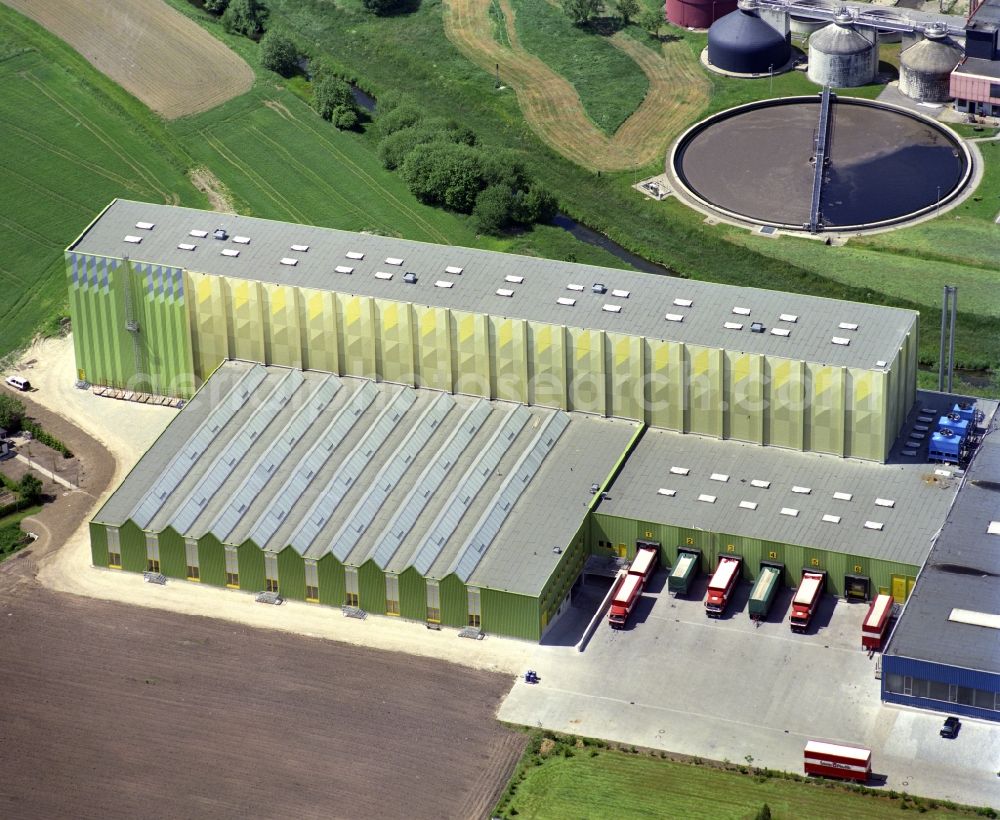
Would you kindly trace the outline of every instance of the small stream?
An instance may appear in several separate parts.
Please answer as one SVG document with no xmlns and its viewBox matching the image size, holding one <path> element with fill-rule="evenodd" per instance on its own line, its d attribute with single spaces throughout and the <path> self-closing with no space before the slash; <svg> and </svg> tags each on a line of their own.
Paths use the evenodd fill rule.
<svg viewBox="0 0 1000 820">
<path fill-rule="evenodd" d="M 559 213 L 554 219 L 552 224 L 570 233 L 577 239 L 588 244 L 604 249 L 617 258 L 629 264 L 638 270 L 646 273 L 671 276 L 676 275 L 673 271 L 662 265 L 652 262 L 629 251 L 602 234 L 588 227 L 577 222 L 567 215 Z"/>
</svg>

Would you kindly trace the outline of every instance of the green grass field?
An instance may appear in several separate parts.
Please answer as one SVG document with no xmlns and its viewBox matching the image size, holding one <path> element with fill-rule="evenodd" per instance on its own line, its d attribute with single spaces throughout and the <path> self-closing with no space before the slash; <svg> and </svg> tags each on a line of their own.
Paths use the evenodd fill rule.
<svg viewBox="0 0 1000 820">
<path fill-rule="evenodd" d="M 638 754 L 590 747 L 579 748 L 560 741 L 546 757 L 539 756 L 530 746 L 494 816 L 532 820 L 612 820 L 673 817 L 689 820 L 752 820 L 766 803 L 774 820 L 806 818 L 851 818 L 855 820 L 884 820 L 887 813 L 895 815 L 904 810 L 929 818 L 977 817 L 975 809 L 945 807 L 932 800 L 891 795 L 877 796 L 860 793 L 830 782 L 758 776 L 707 766 L 662 759 L 643 752 Z"/>
<path fill-rule="evenodd" d="M 575 27 L 560 9 L 542 0 L 512 0 L 516 28 L 521 42 L 526 50 L 544 62 L 573 85 L 579 95 L 587 115 L 598 128 L 610 136 L 638 108 L 647 93 L 649 85 L 646 75 L 630 57 L 610 44 L 604 36 L 592 30 Z"/>
</svg>

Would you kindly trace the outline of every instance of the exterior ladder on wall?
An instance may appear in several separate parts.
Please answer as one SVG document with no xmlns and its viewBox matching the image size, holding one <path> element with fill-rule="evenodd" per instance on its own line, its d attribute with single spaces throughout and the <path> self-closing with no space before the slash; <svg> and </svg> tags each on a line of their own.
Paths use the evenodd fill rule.
<svg viewBox="0 0 1000 820">
<path fill-rule="evenodd" d="M 124 302 L 126 318 L 125 328 L 131 338 L 133 354 L 134 370 L 135 374 L 143 373 L 142 354 L 139 337 L 140 327 L 135 311 L 134 299 L 132 289 L 133 282 L 132 267 L 129 259 L 127 255 L 123 258 L 124 272 Z"/>
</svg>

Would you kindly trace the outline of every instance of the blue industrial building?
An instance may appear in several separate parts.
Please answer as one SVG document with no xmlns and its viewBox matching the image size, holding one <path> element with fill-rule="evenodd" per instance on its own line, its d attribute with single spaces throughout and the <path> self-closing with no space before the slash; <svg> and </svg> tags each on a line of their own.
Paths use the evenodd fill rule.
<svg viewBox="0 0 1000 820">
<path fill-rule="evenodd" d="M 947 519 L 908 600 L 902 616 L 883 653 L 881 691 L 884 702 L 931 709 L 971 717 L 1000 721 L 1000 434 L 985 435 L 971 463 Z"/>
</svg>

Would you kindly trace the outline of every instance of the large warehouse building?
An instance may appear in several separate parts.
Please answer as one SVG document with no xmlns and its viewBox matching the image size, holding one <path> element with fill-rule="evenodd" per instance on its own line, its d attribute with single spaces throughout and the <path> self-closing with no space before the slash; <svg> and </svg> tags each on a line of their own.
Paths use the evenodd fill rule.
<svg viewBox="0 0 1000 820">
<path fill-rule="evenodd" d="M 950 408 L 949 396 L 916 392 L 917 315 L 909 311 L 486 252 L 143 203 L 114 201 L 65 253 L 80 379 L 192 398 L 90 523 L 94 566 L 131 570 L 441 624 L 539 641 L 564 609 L 590 554 L 635 555 L 637 542 L 658 542 L 664 562 L 672 564 L 680 546 L 698 547 L 705 572 L 724 554 L 742 555 L 744 577 L 756 578 L 762 561 L 783 563 L 787 584 L 796 585 L 803 569 L 825 569 L 831 593 L 864 599 L 884 590 L 905 601 L 962 485 L 962 473 L 926 461 L 931 424 Z"/>
</svg>

